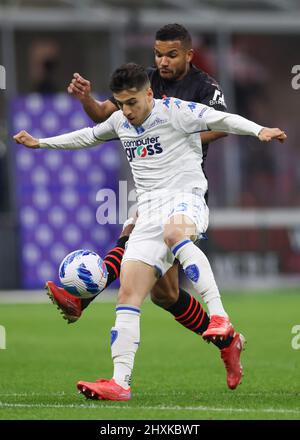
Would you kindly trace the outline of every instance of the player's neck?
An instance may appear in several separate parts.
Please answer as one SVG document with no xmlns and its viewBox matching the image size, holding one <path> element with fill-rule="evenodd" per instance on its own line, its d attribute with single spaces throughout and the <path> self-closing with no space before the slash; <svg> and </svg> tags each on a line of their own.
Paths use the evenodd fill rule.
<svg viewBox="0 0 300 440">
<path fill-rule="evenodd" d="M 144 123 L 149 116 L 150 116 L 155 105 L 155 101 L 153 97 L 152 99 L 149 106 L 149 110 L 142 123 Z"/>
<path fill-rule="evenodd" d="M 191 68 L 191 64 L 189 62 L 186 66 L 186 70 L 175 80 L 177 81 L 179 81 L 186 77 L 189 72 Z"/>
<path fill-rule="evenodd" d="M 144 116 L 144 117 L 141 123 L 136 126 L 142 126 L 149 117 L 150 116 L 155 105 L 155 101 L 153 97 L 149 104 L 148 110 Z"/>
</svg>

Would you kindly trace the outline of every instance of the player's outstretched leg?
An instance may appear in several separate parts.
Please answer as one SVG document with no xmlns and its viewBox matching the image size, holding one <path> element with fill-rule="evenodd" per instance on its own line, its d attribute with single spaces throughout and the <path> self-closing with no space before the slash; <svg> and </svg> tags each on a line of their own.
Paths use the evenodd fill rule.
<svg viewBox="0 0 300 440">
<path fill-rule="evenodd" d="M 97 295 L 90 299 L 82 298 L 78 298 L 72 295 L 62 288 L 58 286 L 52 281 L 48 281 L 45 286 L 46 292 L 52 301 L 62 313 L 63 318 L 67 320 L 69 324 L 77 321 L 80 317 L 83 311 L 93 300 Z M 108 252 L 104 258 L 104 262 L 106 266 L 108 275 L 107 282 L 105 288 L 107 288 L 113 281 L 119 277 L 122 258 L 125 251 L 125 244 L 129 237 L 127 236 L 121 236 L 118 240 L 116 246 Z"/>
<path fill-rule="evenodd" d="M 58 286 L 52 281 L 47 281 L 45 287 L 47 294 L 60 311 L 64 319 L 68 321 L 68 324 L 74 323 L 80 318 L 82 311 L 82 306 L 81 299 L 76 297 L 68 292 L 64 289 Z"/>
</svg>

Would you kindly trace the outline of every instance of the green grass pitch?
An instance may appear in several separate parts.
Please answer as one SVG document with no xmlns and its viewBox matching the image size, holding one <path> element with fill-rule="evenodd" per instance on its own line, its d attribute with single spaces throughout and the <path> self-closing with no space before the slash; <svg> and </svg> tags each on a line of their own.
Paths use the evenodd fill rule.
<svg viewBox="0 0 300 440">
<path fill-rule="evenodd" d="M 0 350 L 0 419 L 44 419 L 148 420 L 163 419 L 167 420 L 264 419 L 300 419 L 300 350 L 292 349 L 292 327 L 300 324 L 300 293 L 291 290 L 280 292 L 237 294 L 229 293 L 223 294 L 223 301 L 235 326 L 243 332 L 247 340 L 247 345 L 242 357 L 245 372 L 242 385 L 235 391 L 227 389 L 224 369 L 218 349 L 182 327 L 167 313 L 148 302 L 142 307 L 141 334 L 141 345 L 137 353 L 133 381 L 133 399 L 129 402 L 106 402 L 87 400 L 77 393 L 75 385 L 78 380 L 94 380 L 99 377 L 111 377 L 112 369 L 110 354 L 110 329 L 114 322 L 114 303 L 99 302 L 91 305 L 76 324 L 66 325 L 53 304 L 0 304 L 0 324 L 6 328 L 7 348 Z"/>
</svg>

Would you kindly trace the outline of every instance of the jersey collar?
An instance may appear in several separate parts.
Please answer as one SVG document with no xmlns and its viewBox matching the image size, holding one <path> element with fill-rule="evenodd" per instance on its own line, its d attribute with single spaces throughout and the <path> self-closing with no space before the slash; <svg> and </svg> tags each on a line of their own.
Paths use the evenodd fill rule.
<svg viewBox="0 0 300 440">
<path fill-rule="evenodd" d="M 153 103 L 151 112 L 149 114 L 145 119 L 141 125 L 139 126 L 133 126 L 137 134 L 142 134 L 145 130 L 144 126 L 147 122 L 151 116 L 152 114 L 152 112 L 156 104 L 155 99 L 153 99 Z"/>
</svg>

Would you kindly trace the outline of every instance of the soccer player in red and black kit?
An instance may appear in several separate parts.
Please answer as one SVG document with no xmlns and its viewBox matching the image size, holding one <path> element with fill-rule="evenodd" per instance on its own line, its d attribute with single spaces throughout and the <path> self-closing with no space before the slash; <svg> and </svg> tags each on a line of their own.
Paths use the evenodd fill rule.
<svg viewBox="0 0 300 440">
<path fill-rule="evenodd" d="M 222 91 L 215 80 L 206 73 L 195 67 L 192 63 L 193 53 L 191 36 L 185 28 L 178 24 L 168 24 L 157 31 L 154 48 L 156 66 L 147 69 L 152 89 L 154 93 L 154 98 L 175 97 L 186 101 L 197 102 L 213 107 L 217 110 L 226 111 L 226 107 Z M 174 264 L 172 268 L 157 282 L 151 293 L 152 301 L 172 314 L 179 323 L 197 334 L 202 335 L 209 327 L 210 322 L 209 317 L 198 300 L 180 287 L 178 277 L 178 264 Z M 240 384 L 242 376 L 242 369 L 240 358 L 244 343 L 244 337 L 233 330 L 228 336 L 223 338 L 211 338 L 212 343 L 218 347 L 227 372 L 227 384 L 230 389 L 234 389 Z M 91 95 L 91 83 L 76 72 L 68 88 L 68 92 L 80 100 L 84 109 L 94 122 L 101 122 L 107 119 L 118 107 L 113 97 L 103 102 L 96 101 Z M 58 306 L 69 323 L 74 322 L 79 318 L 82 312 L 89 304 L 91 300 L 84 300 L 74 297 L 50 281 L 46 285 L 49 296 Z M 104 259 L 108 272 L 107 288 L 119 275 L 122 257 L 125 250 L 125 244 L 134 226 L 134 223 L 125 225 L 115 248 L 108 252 Z M 201 132 L 201 137 L 203 152 L 203 160 L 202 167 L 204 167 L 209 143 L 226 135 L 222 132 L 211 132 Z"/>
</svg>

